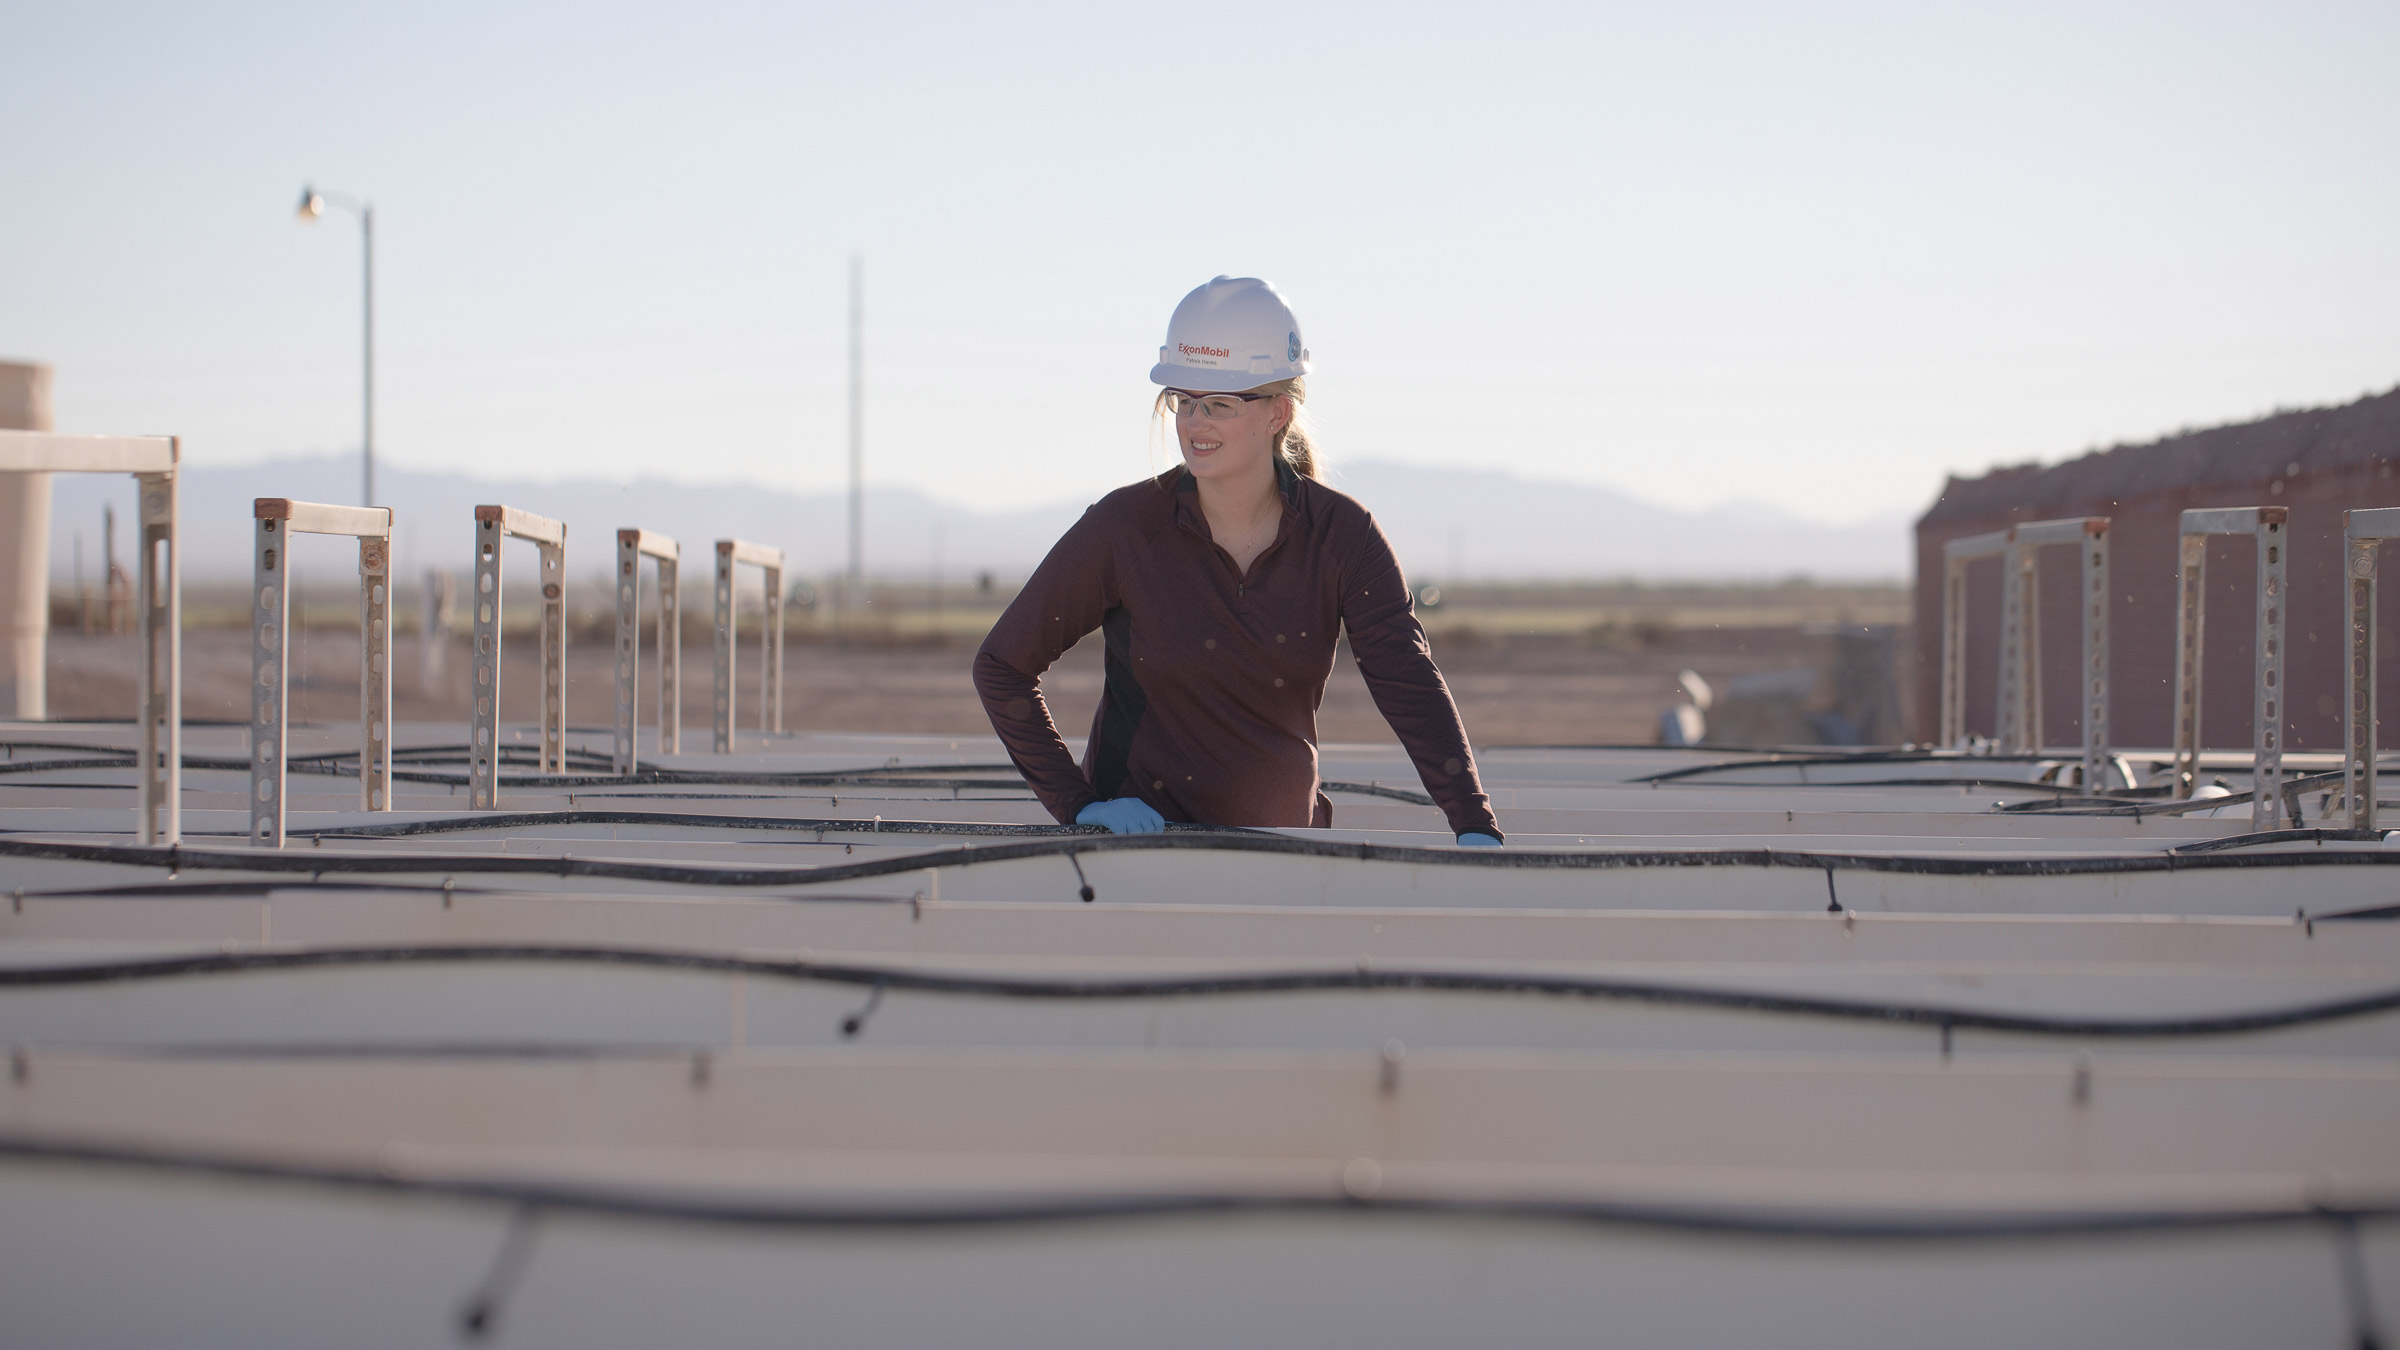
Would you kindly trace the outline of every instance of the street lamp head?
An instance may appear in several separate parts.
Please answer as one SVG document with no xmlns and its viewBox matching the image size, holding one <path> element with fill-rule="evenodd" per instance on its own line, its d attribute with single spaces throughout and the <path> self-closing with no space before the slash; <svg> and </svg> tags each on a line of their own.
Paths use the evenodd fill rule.
<svg viewBox="0 0 2400 1350">
<path fill-rule="evenodd" d="M 301 221 L 313 221 L 324 213 L 325 203 L 323 197 L 314 190 L 313 186 L 306 186 L 303 190 L 297 213 Z"/>
</svg>

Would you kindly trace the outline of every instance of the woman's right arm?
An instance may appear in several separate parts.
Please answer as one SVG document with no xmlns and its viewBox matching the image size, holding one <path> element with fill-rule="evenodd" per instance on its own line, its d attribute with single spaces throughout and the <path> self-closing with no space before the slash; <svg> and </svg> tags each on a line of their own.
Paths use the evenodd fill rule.
<svg viewBox="0 0 2400 1350">
<path fill-rule="evenodd" d="M 1113 530 L 1100 521 L 1100 507 L 1093 507 L 1061 538 L 988 634 L 974 661 L 973 677 L 985 710 L 1017 769 L 1059 823 L 1071 823 L 1096 797 L 1060 736 L 1039 687 L 1040 676 L 1071 646 L 1098 627 L 1114 601 Z"/>
</svg>

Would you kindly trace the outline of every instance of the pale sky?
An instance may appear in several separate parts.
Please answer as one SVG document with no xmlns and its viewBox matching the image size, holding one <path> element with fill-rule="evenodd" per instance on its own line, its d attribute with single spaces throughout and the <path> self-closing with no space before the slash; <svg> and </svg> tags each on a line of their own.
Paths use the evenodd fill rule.
<svg viewBox="0 0 2400 1350">
<path fill-rule="evenodd" d="M 345 215 L 303 227 L 292 211 L 304 180 L 377 205 L 380 453 L 386 463 L 512 475 L 760 480 L 807 491 L 844 482 L 843 275 L 853 247 L 868 256 L 870 475 L 973 508 L 1092 496 L 1148 471 L 1146 372 L 1177 298 L 1215 273 L 1268 276 L 1294 301 L 1317 364 L 1312 400 L 1332 455 L 1489 467 L 1610 487 L 1685 508 L 1749 499 L 1831 521 L 1922 508 L 1944 477 L 2400 383 L 2400 4 L 1924 4 L 1044 6 L 51 4 L 9 12 L 0 113 L 0 357 L 54 363 L 62 430 L 176 432 L 208 464 L 356 449 L 359 233 Z"/>
</svg>

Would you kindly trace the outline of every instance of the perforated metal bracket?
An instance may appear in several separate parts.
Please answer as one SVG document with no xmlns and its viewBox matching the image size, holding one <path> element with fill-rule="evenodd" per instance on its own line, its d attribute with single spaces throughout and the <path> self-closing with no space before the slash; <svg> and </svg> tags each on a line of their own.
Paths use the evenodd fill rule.
<svg viewBox="0 0 2400 1350">
<path fill-rule="evenodd" d="M 2083 737 L 2082 782 L 2092 791 L 2109 760 L 2109 660 L 2108 637 L 2109 517 L 2085 517 L 2023 523 L 2004 530 L 1951 541 L 1945 547 L 1940 733 L 1943 745 L 1964 745 L 1966 618 L 1965 581 L 1968 564 L 1984 557 L 1999 557 L 2002 565 L 2002 604 L 1996 744 L 2005 753 L 2039 752 L 2043 748 L 2038 569 L 2039 549 L 2046 545 L 2075 545 L 2079 549 L 2082 647 L 2078 684 Z"/>
<path fill-rule="evenodd" d="M 734 575 L 737 564 L 757 565 L 764 572 L 765 604 L 761 731 L 781 732 L 784 635 L 782 581 L 785 558 L 781 550 L 732 538 L 716 541 L 715 602 L 715 647 L 713 705 L 713 752 L 729 753 L 732 749 L 737 716 L 736 677 L 737 642 L 734 599 Z"/>
<path fill-rule="evenodd" d="M 542 773 L 565 772 L 564 650 L 566 637 L 564 610 L 564 549 L 566 530 L 564 523 L 511 507 L 486 504 L 475 507 L 474 679 L 470 732 L 470 806 L 477 809 L 496 809 L 502 655 L 502 565 L 505 539 L 518 538 L 534 542 L 539 548 L 541 689 L 539 763 Z"/>
<path fill-rule="evenodd" d="M 181 695 L 180 691 L 179 439 L 161 436 L 99 436 L 0 429 L 0 472 L 48 473 L 57 472 L 126 473 L 137 478 L 142 549 L 137 568 L 136 620 L 139 643 L 136 718 L 139 729 L 138 837 L 145 847 L 180 842 Z"/>
<path fill-rule="evenodd" d="M 2378 736 L 2376 684 L 2376 599 L 2380 545 L 2385 539 L 2400 538 L 2400 507 L 2344 511 L 2344 555 L 2346 591 L 2345 766 L 2344 797 L 2353 830 L 2376 830 Z"/>
<path fill-rule="evenodd" d="M 390 509 L 331 505 L 261 497 L 254 501 L 253 666 L 254 712 L 250 720 L 251 748 L 250 838 L 253 844 L 281 849 L 285 840 L 289 710 L 289 629 L 292 537 L 305 532 L 357 538 L 359 547 L 362 655 L 361 712 L 361 808 L 372 811 L 391 810 L 390 548 L 393 516 Z"/>
<path fill-rule="evenodd" d="M 2254 649 L 2254 743 L 2252 828 L 2259 831 L 2275 828 L 2282 801 L 2284 614 L 2288 510 L 2282 507 L 2191 509 L 2181 513 L 2179 598 L 2174 691 L 2175 741 L 2172 760 L 2176 798 L 2189 799 L 2197 786 L 2205 614 L 2203 582 L 2207 539 L 2213 535 L 2247 534 L 2257 539 L 2257 608 Z"/>
<path fill-rule="evenodd" d="M 680 635 L 677 599 L 680 546 L 675 540 L 653 531 L 625 527 L 617 531 L 617 649 L 616 716 L 613 767 L 618 774 L 632 774 L 637 768 L 637 709 L 639 650 L 639 568 L 642 557 L 654 558 L 659 594 L 657 643 L 659 650 L 657 722 L 659 754 L 680 753 L 679 679 Z"/>
<path fill-rule="evenodd" d="M 141 839 L 144 844 L 180 841 L 180 576 L 176 530 L 179 513 L 179 482 L 173 470 L 139 475 L 141 553 L 137 569 L 140 653 L 137 697 L 140 707 L 141 788 L 139 802 Z"/>
</svg>

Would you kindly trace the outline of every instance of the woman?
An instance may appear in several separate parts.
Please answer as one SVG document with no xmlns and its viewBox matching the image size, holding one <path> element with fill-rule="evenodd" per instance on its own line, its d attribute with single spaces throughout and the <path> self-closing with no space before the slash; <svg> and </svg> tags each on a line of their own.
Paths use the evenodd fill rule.
<svg viewBox="0 0 2400 1350">
<path fill-rule="evenodd" d="M 1454 703 L 1432 659 L 1395 556 L 1365 509 L 1319 482 L 1313 447 L 1298 421 L 1309 362 L 1290 308 L 1266 281 L 1218 276 L 1178 305 L 1153 375 L 1160 413 L 1174 418 L 1183 465 L 1105 496 L 1062 538 L 986 638 L 973 668 L 984 707 L 1017 767 L 1055 818 L 1131 834 L 1159 831 L 1167 820 L 1229 826 L 1328 826 L 1332 806 L 1319 789 L 1314 720 L 1344 626 L 1359 670 L 1461 844 L 1496 846 L 1502 841 Z M 1041 673 L 1093 628 L 1105 632 L 1105 688 L 1080 769 L 1061 740 L 1038 688 Z"/>
</svg>

